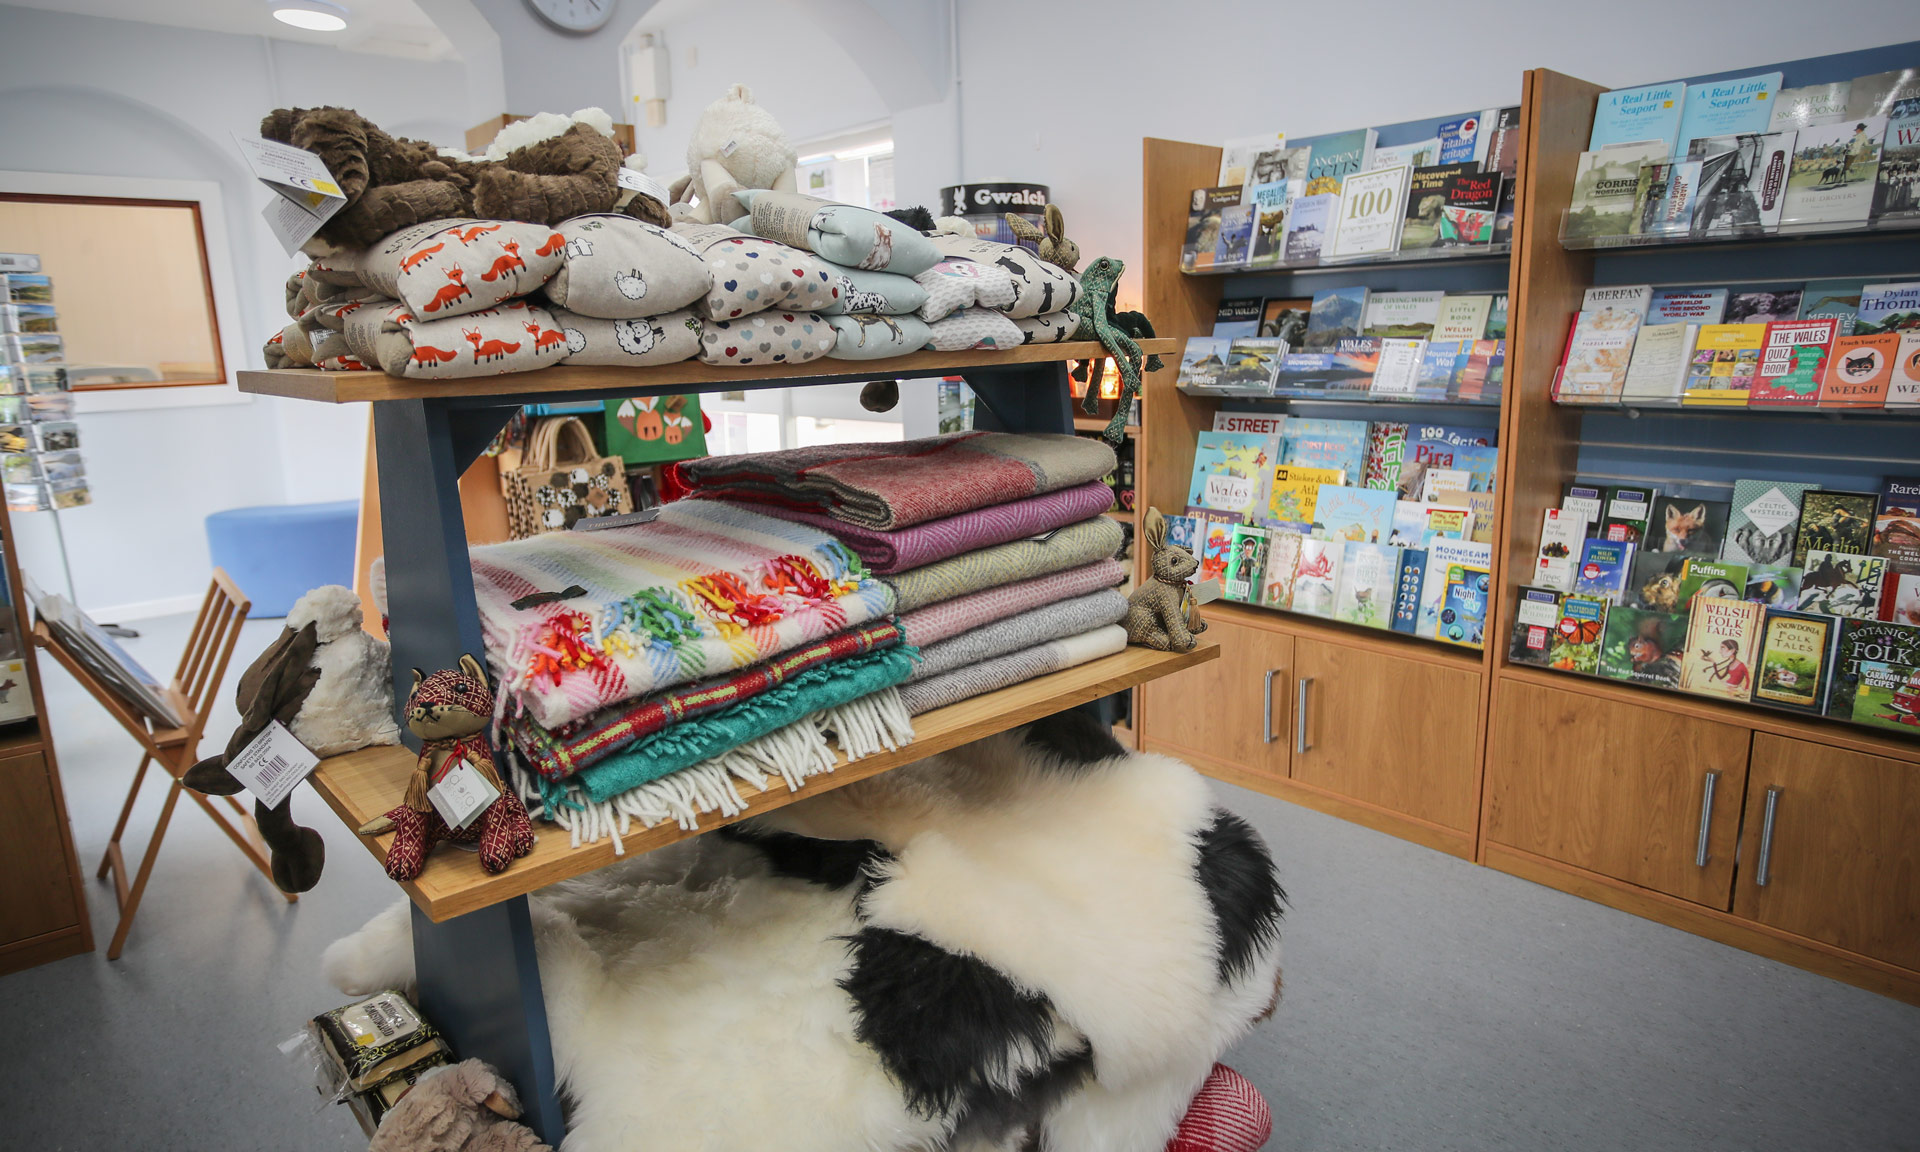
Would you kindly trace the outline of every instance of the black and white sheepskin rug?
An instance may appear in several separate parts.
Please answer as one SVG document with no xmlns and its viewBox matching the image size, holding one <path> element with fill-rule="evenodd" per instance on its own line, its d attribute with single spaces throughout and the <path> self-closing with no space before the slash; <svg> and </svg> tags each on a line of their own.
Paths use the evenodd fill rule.
<svg viewBox="0 0 1920 1152">
<path fill-rule="evenodd" d="M 1128 752 L 1084 713 L 1065 713 L 532 894 L 530 902 L 556 1063 L 570 1128 L 562 1152 L 741 1152 L 988 1152 L 1161 1152 L 1216 1058 L 1272 1009 L 1278 995 L 1281 892 L 1266 847 L 1246 823 L 1215 806 L 1192 768 L 1164 756 Z M 413 985 L 410 920 L 403 900 L 327 950 L 324 971 L 342 993 Z"/>
</svg>

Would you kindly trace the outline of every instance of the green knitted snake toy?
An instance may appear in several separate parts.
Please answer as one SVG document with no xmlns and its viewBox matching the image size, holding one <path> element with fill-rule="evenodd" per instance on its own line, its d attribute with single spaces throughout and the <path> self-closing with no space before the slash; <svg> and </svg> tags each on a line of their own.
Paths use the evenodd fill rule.
<svg viewBox="0 0 1920 1152">
<path fill-rule="evenodd" d="M 1114 312 L 1115 293 L 1125 265 L 1119 260 L 1103 257 L 1094 261 L 1081 276 L 1082 292 L 1070 309 L 1080 317 L 1080 335 L 1093 334 L 1120 366 L 1122 386 L 1115 414 L 1102 436 L 1115 447 L 1122 443 L 1132 399 L 1139 394 L 1143 364 L 1146 371 L 1159 371 L 1163 363 L 1158 355 L 1145 356 L 1136 340 L 1154 336 L 1153 326 L 1140 312 Z M 1074 368 L 1073 379 L 1089 381 L 1082 409 L 1091 415 L 1097 411 L 1098 391 L 1089 360 Z"/>
</svg>

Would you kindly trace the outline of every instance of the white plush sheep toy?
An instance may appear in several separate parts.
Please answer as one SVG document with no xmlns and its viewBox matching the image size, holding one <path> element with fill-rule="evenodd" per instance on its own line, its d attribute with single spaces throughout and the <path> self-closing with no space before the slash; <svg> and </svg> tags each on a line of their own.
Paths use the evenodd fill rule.
<svg viewBox="0 0 1920 1152">
<path fill-rule="evenodd" d="M 704 223 L 730 223 L 744 213 L 732 193 L 744 189 L 798 190 L 794 172 L 797 155 L 776 119 L 755 103 L 750 88 L 736 84 L 719 100 L 705 108 L 696 125 L 687 152 L 688 173 L 672 185 L 673 213 L 678 218 Z"/>
</svg>

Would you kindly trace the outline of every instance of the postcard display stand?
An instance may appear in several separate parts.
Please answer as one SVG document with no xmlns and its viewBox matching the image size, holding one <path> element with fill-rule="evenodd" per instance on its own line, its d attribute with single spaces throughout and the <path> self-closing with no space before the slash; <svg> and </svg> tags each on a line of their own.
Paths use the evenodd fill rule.
<svg viewBox="0 0 1920 1152">
<path fill-rule="evenodd" d="M 1475 856 L 1484 701 L 1492 641 L 1484 651 L 1409 634 L 1218 600 L 1202 609 L 1222 658 L 1206 667 L 1143 687 L 1135 724 L 1144 748 L 1179 756 L 1211 774 L 1469 859 Z M 1433 290 L 1518 295 L 1507 247 L 1411 250 L 1372 259 L 1344 259 L 1291 268 L 1182 272 L 1181 253 L 1192 189 L 1216 183 L 1221 148 L 1149 138 L 1144 141 L 1146 310 L 1161 335 L 1182 338 L 1209 333 L 1222 299 L 1311 296 L 1317 291 L 1362 285 L 1375 292 Z M 1143 457 L 1152 464 L 1139 506 L 1175 513 L 1185 510 L 1197 434 L 1211 430 L 1218 411 L 1257 411 L 1298 417 L 1499 428 L 1505 401 L 1371 402 L 1365 392 L 1339 399 L 1240 400 L 1184 393 L 1170 370 L 1149 378 L 1143 403 Z M 1442 120 L 1433 118 L 1377 127 L 1382 149 L 1435 136 Z M 1523 337 L 1510 304 L 1508 346 Z M 1523 214 L 1514 224 L 1516 241 L 1527 224 Z"/>
<path fill-rule="evenodd" d="M 716 369 L 693 363 L 646 369 L 549 368 L 536 372 L 452 381 L 410 382 L 378 374 L 292 370 L 241 372 L 242 391 L 335 403 L 369 401 L 373 406 L 397 699 L 404 700 L 414 667 L 444 668 L 483 647 L 457 482 L 461 473 L 522 404 L 867 381 L 875 372 L 828 360 L 773 369 Z M 497 876 L 485 875 L 472 855 L 440 852 L 418 880 L 409 884 L 421 1009 L 447 1034 L 457 1053 L 493 1062 L 519 1087 L 532 1126 L 552 1145 L 563 1136 L 548 1029 L 525 893 L 616 862 L 610 841 L 569 849 L 567 835 L 546 828 L 534 852 Z M 1207 644 L 1179 655 L 1137 648 L 916 717 L 916 742 L 896 752 L 870 756 L 808 781 L 797 793 L 780 784 L 749 799 L 744 818 L 1213 659 L 1218 650 Z M 1103 355 L 1098 344 L 1072 343 L 995 352 L 921 353 L 887 362 L 898 377 L 961 376 L 977 395 L 977 428 L 1071 433 L 1066 361 Z M 415 753 L 391 747 L 368 749 L 323 761 L 311 782 L 349 827 L 356 827 L 399 802 Z M 627 853 L 643 852 L 695 835 L 668 823 L 623 838 Z M 1175 360 L 1176 342 L 1148 341 L 1149 349 Z M 700 832 L 730 822 L 715 814 L 702 818 Z M 375 856 L 384 855 L 384 838 L 362 838 Z"/>
</svg>

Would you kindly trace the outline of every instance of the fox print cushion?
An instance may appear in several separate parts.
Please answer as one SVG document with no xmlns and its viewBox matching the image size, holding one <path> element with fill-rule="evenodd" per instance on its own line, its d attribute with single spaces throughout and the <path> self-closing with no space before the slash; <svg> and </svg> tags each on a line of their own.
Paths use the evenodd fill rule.
<svg viewBox="0 0 1920 1152">
<path fill-rule="evenodd" d="M 925 304 L 927 290 L 913 278 L 889 272 L 878 272 L 825 264 L 838 287 L 837 297 L 829 305 L 818 309 L 824 314 L 869 314 L 902 315 L 914 313 Z"/>
<path fill-rule="evenodd" d="M 909 225 L 868 209 L 796 193 L 761 189 L 745 189 L 733 194 L 749 210 L 749 217 L 734 223 L 741 230 L 815 253 L 832 263 L 870 271 L 887 271 L 912 278 L 940 261 L 941 255 L 929 239 Z"/>
<path fill-rule="evenodd" d="M 932 323 L 967 307 L 1005 308 L 1014 302 L 1015 290 L 1010 274 L 1004 267 L 958 258 L 947 258 L 914 278 L 927 290 L 927 300 L 917 311 L 920 318 Z"/>
<path fill-rule="evenodd" d="M 549 310 L 513 299 L 491 309 L 446 319 L 420 320 L 404 304 L 362 309 L 348 317 L 349 342 L 355 349 L 370 351 L 377 366 L 391 375 L 423 379 L 449 379 L 530 371 L 560 363 L 567 353 L 567 338 Z"/>
<path fill-rule="evenodd" d="M 959 257 L 1002 268 L 1009 273 L 1015 289 L 1013 301 L 994 307 L 1017 319 L 1067 310 L 1078 297 L 1080 286 L 1078 278 L 1055 265 L 1042 261 L 1032 250 L 973 237 L 943 234 L 933 238 L 932 243 L 947 257 Z"/>
<path fill-rule="evenodd" d="M 360 259 L 359 277 L 381 296 L 399 300 L 423 321 L 470 314 L 537 290 L 560 269 L 562 241 L 553 229 L 525 222 L 460 219 L 440 220 L 398 230 L 371 246 Z"/>
<path fill-rule="evenodd" d="M 881 359 L 908 354 L 923 348 L 931 337 L 930 326 L 915 316 L 895 316 L 872 314 L 829 315 L 826 319 L 836 334 L 835 346 L 829 355 L 837 359 L 860 360 Z"/>
<path fill-rule="evenodd" d="M 694 302 L 693 309 L 705 319 L 732 319 L 778 306 L 794 310 L 823 311 L 840 295 L 836 279 L 821 260 L 806 252 L 724 226 L 685 222 L 674 225 L 673 232 L 693 245 L 705 261 L 711 281 L 706 297 Z"/>
<path fill-rule="evenodd" d="M 1080 322 L 1079 314 L 1070 312 L 1058 312 L 1035 317 L 1015 319 L 1014 323 L 1022 333 L 1026 344 L 1049 344 L 1066 342 L 1074 338 Z"/>
<path fill-rule="evenodd" d="M 644 366 L 674 363 L 692 358 L 700 350 L 702 323 L 692 310 L 682 310 L 657 317 L 611 320 L 589 317 L 555 308 L 551 312 L 567 343 L 564 362 L 573 365 L 606 366 Z"/>
<path fill-rule="evenodd" d="M 822 316 L 809 312 L 774 310 L 754 314 L 735 320 L 715 320 L 704 323 L 699 356 L 704 363 L 719 366 L 741 366 L 804 363 L 823 357 L 834 349 L 837 334 Z"/>
<path fill-rule="evenodd" d="M 687 308 L 708 295 L 712 282 L 712 275 L 696 245 L 666 229 L 620 214 L 595 214 L 570 218 L 556 227 L 564 242 L 564 265 L 546 286 L 546 295 L 553 303 L 578 314 L 606 319 L 629 319 L 663 315 Z"/>
</svg>

